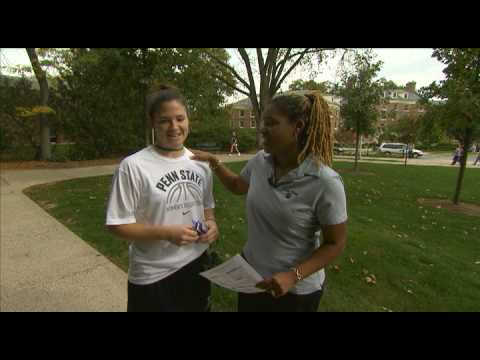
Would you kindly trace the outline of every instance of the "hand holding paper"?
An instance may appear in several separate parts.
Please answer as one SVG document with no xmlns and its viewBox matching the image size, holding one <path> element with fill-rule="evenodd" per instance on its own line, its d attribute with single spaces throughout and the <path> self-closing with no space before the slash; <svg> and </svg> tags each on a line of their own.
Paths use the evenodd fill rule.
<svg viewBox="0 0 480 360">
<path fill-rule="evenodd" d="M 255 293 L 264 292 L 265 290 L 257 288 L 255 285 L 264 280 L 238 253 L 237 255 L 218 266 L 205 272 L 199 273 L 212 282 L 218 285 L 237 292 L 248 293 Z"/>
</svg>

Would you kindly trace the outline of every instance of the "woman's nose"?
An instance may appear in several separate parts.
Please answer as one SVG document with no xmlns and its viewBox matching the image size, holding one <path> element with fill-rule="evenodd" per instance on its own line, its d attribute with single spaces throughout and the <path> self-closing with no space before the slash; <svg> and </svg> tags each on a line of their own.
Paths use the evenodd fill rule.
<svg viewBox="0 0 480 360">
<path fill-rule="evenodd" d="M 176 120 L 172 120 L 171 122 L 170 120 L 169 127 L 169 128 L 174 129 L 178 128 L 178 122 Z"/>
</svg>

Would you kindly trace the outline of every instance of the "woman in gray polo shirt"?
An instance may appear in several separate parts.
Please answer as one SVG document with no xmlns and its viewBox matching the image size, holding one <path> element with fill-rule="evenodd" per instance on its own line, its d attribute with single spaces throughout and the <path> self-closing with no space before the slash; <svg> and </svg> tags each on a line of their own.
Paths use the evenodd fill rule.
<svg viewBox="0 0 480 360">
<path fill-rule="evenodd" d="M 331 169 L 333 144 L 331 118 L 328 105 L 320 94 L 314 92 L 304 95 L 282 95 L 275 97 L 263 114 L 264 126 L 262 133 L 264 140 L 264 149 L 251 158 L 239 175 L 230 171 L 212 154 L 196 151 L 194 159 L 207 161 L 227 189 L 236 194 L 247 194 L 247 212 L 248 238 L 241 255 L 266 279 L 257 285 L 267 291 L 259 294 L 239 294 L 238 311 L 316 311 L 323 291 L 325 276 L 324 268 L 341 254 L 346 244 L 346 198 L 343 183 L 339 175 Z"/>
</svg>

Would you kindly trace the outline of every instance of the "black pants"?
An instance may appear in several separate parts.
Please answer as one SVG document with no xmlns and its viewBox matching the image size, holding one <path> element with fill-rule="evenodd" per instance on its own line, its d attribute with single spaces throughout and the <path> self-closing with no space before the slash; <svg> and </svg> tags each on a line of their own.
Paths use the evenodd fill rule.
<svg viewBox="0 0 480 360">
<path fill-rule="evenodd" d="M 239 293 L 238 298 L 238 312 L 316 312 L 318 308 L 320 300 L 324 290 L 320 290 L 313 293 L 305 295 L 298 295 L 289 293 L 279 298 L 274 298 L 271 294 L 266 292 L 253 294 L 249 294 Z"/>
<path fill-rule="evenodd" d="M 169 276 L 154 283 L 146 285 L 138 285 L 128 282 L 128 299 L 127 312 L 203 312 L 210 311 L 209 303 L 209 299 L 211 291 L 210 282 L 205 278 L 199 275 L 199 273 L 206 270 L 210 263 L 208 254 L 205 252 L 201 256 Z"/>
</svg>

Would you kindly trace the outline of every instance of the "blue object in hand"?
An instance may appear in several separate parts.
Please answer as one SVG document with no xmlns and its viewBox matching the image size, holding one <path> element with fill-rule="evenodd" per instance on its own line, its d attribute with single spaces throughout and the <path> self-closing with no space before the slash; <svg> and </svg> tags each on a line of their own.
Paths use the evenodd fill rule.
<svg viewBox="0 0 480 360">
<path fill-rule="evenodd" d="M 192 221 L 194 230 L 196 231 L 198 235 L 201 235 L 207 233 L 207 229 L 206 225 L 203 224 L 201 220 L 194 220 Z"/>
</svg>

